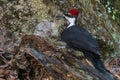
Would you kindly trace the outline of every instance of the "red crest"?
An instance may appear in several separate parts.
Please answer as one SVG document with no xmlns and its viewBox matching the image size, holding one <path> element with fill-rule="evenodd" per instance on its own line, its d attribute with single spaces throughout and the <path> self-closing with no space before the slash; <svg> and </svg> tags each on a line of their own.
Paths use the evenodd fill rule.
<svg viewBox="0 0 120 80">
<path fill-rule="evenodd" d="M 77 17 L 79 15 L 79 11 L 76 9 L 70 9 L 69 12 L 71 15 Z"/>
</svg>

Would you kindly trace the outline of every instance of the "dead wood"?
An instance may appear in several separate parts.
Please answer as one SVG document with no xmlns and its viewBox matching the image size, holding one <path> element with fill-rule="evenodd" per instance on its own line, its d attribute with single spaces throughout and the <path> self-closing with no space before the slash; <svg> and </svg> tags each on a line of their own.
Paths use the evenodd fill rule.
<svg viewBox="0 0 120 80">
<path fill-rule="evenodd" d="M 22 39 L 21 43 L 18 48 L 17 46 L 14 52 L 15 53 L 14 60 L 15 65 L 18 71 L 19 78 L 23 79 L 34 80 L 43 80 L 45 79 L 54 80 L 58 79 L 56 80 L 85 80 L 86 75 L 90 75 L 93 77 L 89 77 L 97 80 L 115 80 L 113 79 L 109 79 L 109 76 L 107 75 L 111 75 L 111 76 L 113 75 L 109 73 L 105 74 L 102 74 L 94 68 L 90 66 L 89 65 L 82 62 L 82 60 L 76 56 L 70 51 L 66 49 L 60 49 L 53 43 L 52 43 L 48 40 L 44 38 L 38 36 L 30 35 L 26 35 L 22 37 Z"/>
</svg>

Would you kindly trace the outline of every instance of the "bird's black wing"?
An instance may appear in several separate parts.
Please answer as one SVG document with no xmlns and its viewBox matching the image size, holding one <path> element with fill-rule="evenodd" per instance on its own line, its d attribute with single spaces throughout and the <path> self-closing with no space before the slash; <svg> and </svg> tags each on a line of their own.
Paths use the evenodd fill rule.
<svg viewBox="0 0 120 80">
<path fill-rule="evenodd" d="M 70 46 L 83 52 L 90 51 L 91 53 L 95 53 L 96 54 L 101 55 L 100 52 L 100 48 L 98 47 L 93 47 L 95 46 L 91 47 L 90 44 L 86 43 L 87 42 L 83 42 L 79 43 L 81 42 L 74 40 L 68 43 L 69 46 L 70 44 Z"/>
<path fill-rule="evenodd" d="M 67 30 L 63 33 L 63 36 L 64 40 L 66 43 L 74 48 L 78 49 L 82 51 L 85 51 L 86 50 L 94 53 L 100 55 L 100 49 L 97 43 L 97 42 L 88 31 L 83 28 L 82 28 L 78 26 L 73 26 Z"/>
</svg>

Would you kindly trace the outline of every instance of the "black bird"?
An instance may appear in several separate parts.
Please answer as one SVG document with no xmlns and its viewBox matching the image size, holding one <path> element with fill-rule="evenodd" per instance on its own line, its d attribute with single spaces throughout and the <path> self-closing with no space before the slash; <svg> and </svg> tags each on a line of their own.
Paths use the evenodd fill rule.
<svg viewBox="0 0 120 80">
<path fill-rule="evenodd" d="M 71 9 L 66 13 L 64 15 L 65 19 L 69 21 L 70 24 L 69 25 L 61 34 L 61 40 L 67 43 L 67 46 L 72 47 L 70 48 L 76 49 L 84 53 L 84 55 L 88 60 L 92 62 L 92 63 L 96 69 L 103 73 L 107 71 L 108 71 L 105 67 L 100 57 L 101 53 L 101 51 L 95 38 L 93 37 L 92 36 L 88 31 L 81 27 L 77 24 L 76 25 L 77 21 L 77 18 L 79 14 L 79 11 L 76 9 Z"/>
</svg>

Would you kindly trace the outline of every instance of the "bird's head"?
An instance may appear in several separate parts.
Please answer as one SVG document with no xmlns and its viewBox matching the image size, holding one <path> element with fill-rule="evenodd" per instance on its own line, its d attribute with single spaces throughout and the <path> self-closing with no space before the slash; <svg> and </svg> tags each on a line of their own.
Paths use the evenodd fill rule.
<svg viewBox="0 0 120 80">
<path fill-rule="evenodd" d="M 72 9 L 74 8 L 71 9 L 67 12 L 64 13 L 64 18 L 70 22 L 68 23 L 76 23 L 77 18 L 79 15 L 79 11 L 76 9 Z"/>
</svg>

